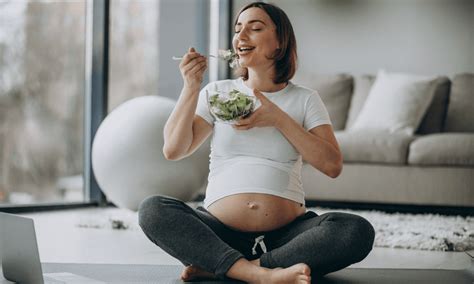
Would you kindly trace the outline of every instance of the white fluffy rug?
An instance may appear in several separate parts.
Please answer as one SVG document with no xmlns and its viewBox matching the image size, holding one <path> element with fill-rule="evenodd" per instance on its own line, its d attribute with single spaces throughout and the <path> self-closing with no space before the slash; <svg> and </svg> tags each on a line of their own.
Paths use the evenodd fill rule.
<svg viewBox="0 0 474 284">
<path fill-rule="evenodd" d="M 365 218 L 374 226 L 376 233 L 374 246 L 381 247 L 399 248 L 425 250 L 448 251 L 466 251 L 474 249 L 474 217 L 448 216 L 444 216 L 436 214 L 406 214 L 396 213 L 390 214 L 378 211 L 368 211 L 336 210 L 321 208 L 310 208 L 320 215 L 327 212 L 345 212 L 359 215 Z"/>
<path fill-rule="evenodd" d="M 474 217 L 448 216 L 444 216 L 436 214 L 390 214 L 378 211 L 359 211 L 321 208 L 317 207 L 308 209 L 314 211 L 319 215 L 328 212 L 345 212 L 359 215 L 367 219 L 375 227 L 376 233 L 374 247 L 383 247 L 424 250 L 449 251 L 466 251 L 474 249 Z M 137 213 L 122 209 L 113 208 L 109 208 L 101 215 L 84 216 L 78 219 L 76 226 L 85 228 L 106 229 L 117 229 L 140 230 L 137 219 Z M 195 207 L 200 203 L 192 203 L 191 206 Z"/>
</svg>

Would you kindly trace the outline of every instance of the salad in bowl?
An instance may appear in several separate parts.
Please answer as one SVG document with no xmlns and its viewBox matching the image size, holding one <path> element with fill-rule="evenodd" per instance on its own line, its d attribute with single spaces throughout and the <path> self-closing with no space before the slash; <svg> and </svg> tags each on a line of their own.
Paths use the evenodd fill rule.
<svg viewBox="0 0 474 284">
<path fill-rule="evenodd" d="M 254 111 L 256 104 L 257 100 L 255 96 L 250 96 L 235 89 L 228 92 L 218 91 L 206 91 L 208 105 L 210 112 L 215 118 L 217 121 L 229 124 L 234 124 L 240 119 L 245 117 L 249 115 Z"/>
</svg>

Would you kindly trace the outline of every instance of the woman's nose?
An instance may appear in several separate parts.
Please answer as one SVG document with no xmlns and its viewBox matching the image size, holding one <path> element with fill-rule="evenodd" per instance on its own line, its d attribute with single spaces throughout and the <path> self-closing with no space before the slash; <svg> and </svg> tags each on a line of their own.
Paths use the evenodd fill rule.
<svg viewBox="0 0 474 284">
<path fill-rule="evenodd" d="M 248 29 L 244 28 L 237 34 L 237 39 L 248 39 L 247 30 Z"/>
</svg>

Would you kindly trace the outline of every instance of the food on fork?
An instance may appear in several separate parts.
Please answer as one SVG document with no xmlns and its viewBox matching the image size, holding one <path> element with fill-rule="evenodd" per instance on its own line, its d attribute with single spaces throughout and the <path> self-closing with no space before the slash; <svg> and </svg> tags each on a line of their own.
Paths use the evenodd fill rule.
<svg viewBox="0 0 474 284">
<path fill-rule="evenodd" d="M 238 67 L 238 60 L 239 58 L 237 54 L 233 50 L 229 49 L 230 50 L 218 50 L 218 56 L 223 59 L 229 61 L 229 66 L 232 68 Z"/>
</svg>

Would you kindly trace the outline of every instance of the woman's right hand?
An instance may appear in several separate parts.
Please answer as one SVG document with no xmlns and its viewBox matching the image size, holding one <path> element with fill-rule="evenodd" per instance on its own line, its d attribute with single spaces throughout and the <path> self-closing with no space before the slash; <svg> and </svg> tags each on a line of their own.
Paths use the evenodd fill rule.
<svg viewBox="0 0 474 284">
<path fill-rule="evenodd" d="M 183 57 L 179 66 L 181 74 L 183 78 L 185 87 L 193 89 L 199 89 L 203 79 L 203 75 L 207 67 L 207 58 L 204 56 L 196 52 L 194 48 L 191 47 L 188 51 Z"/>
</svg>

